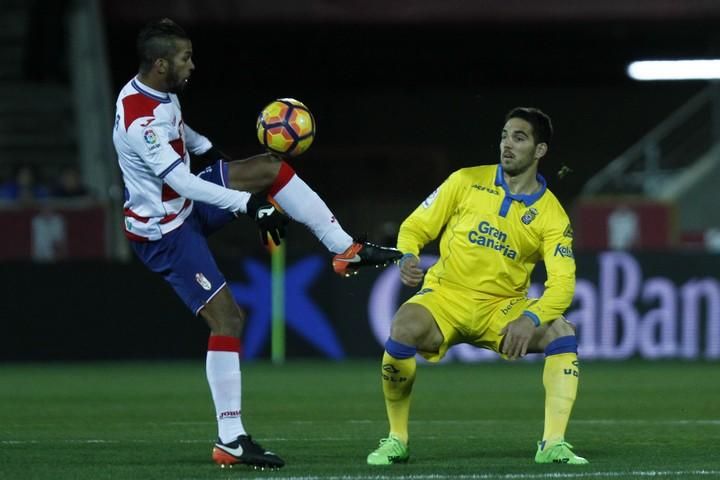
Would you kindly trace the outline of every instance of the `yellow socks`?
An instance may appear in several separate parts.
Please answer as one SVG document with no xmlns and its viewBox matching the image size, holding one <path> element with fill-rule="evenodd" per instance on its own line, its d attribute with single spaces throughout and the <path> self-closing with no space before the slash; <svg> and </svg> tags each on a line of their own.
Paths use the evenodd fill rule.
<svg viewBox="0 0 720 480">
<path fill-rule="evenodd" d="M 416 361 L 414 356 L 402 359 L 395 358 L 385 351 L 382 362 L 382 384 L 388 418 L 390 426 L 390 433 L 399 439 L 407 446 L 408 442 L 408 428 L 411 393 L 416 371 Z"/>
<path fill-rule="evenodd" d="M 550 355 L 546 357 L 543 375 L 543 382 L 546 394 L 545 405 L 545 418 L 543 440 L 553 443 L 564 438 L 569 419 L 576 396 L 579 377 L 579 364 L 576 353 L 569 352 Z"/>
</svg>

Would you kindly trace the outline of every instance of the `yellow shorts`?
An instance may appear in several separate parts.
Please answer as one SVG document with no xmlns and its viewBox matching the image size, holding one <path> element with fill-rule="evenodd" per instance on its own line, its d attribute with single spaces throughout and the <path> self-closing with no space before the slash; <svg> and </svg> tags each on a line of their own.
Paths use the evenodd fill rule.
<svg viewBox="0 0 720 480">
<path fill-rule="evenodd" d="M 501 331 L 508 323 L 518 318 L 526 308 L 538 300 L 524 297 L 498 297 L 478 298 L 469 290 L 456 287 L 440 286 L 433 282 L 426 281 L 420 291 L 405 302 L 421 305 L 429 310 L 443 335 L 444 339 L 437 352 L 418 352 L 429 361 L 437 362 L 443 358 L 450 347 L 457 344 L 466 343 L 500 353 Z"/>
</svg>

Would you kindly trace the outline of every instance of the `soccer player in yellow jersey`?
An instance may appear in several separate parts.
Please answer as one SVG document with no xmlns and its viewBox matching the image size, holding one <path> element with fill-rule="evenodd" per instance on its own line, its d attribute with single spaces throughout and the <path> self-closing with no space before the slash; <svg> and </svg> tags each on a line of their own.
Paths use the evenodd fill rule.
<svg viewBox="0 0 720 480">
<path fill-rule="evenodd" d="M 409 460 L 408 424 L 411 394 L 416 372 L 416 352 L 432 362 L 439 361 L 453 344 L 466 343 L 498 352 L 504 359 L 516 359 L 531 353 L 545 353 L 543 380 L 546 393 L 544 433 L 535 456 L 536 463 L 587 464 L 587 460 L 574 454 L 564 436 L 577 391 L 579 368 L 574 327 L 561 315 L 572 301 L 575 284 L 575 265 L 572 248 L 572 229 L 567 215 L 557 199 L 547 188 L 545 179 L 537 173 L 539 160 L 546 155 L 552 135 L 551 119 L 536 108 L 515 108 L 507 114 L 501 135 L 499 164 L 464 168 L 455 172 L 404 221 L 399 231 L 397 247 L 405 254 L 400 262 L 401 281 L 408 286 L 417 286 L 424 279 L 423 287 L 399 308 L 394 318 L 382 362 L 382 383 L 390 429 L 389 434 L 367 458 L 368 465 L 388 465 Z M 547 274 L 544 294 L 538 299 L 526 298 L 531 273 L 538 261 L 544 261 Z M 440 258 L 424 275 L 418 265 L 420 249 L 439 235 L 440 239 Z"/>
</svg>

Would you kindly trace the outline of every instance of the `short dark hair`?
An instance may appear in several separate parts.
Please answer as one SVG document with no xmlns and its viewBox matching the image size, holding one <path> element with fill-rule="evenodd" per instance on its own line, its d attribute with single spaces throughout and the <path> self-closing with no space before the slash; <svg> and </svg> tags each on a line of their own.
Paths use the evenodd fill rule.
<svg viewBox="0 0 720 480">
<path fill-rule="evenodd" d="M 140 72 L 144 73 L 150 70 L 156 59 L 163 58 L 167 59 L 175 53 L 175 40 L 178 39 L 190 40 L 185 30 L 169 18 L 163 18 L 158 20 L 148 23 L 138 34 L 136 47 L 140 65 Z"/>
<path fill-rule="evenodd" d="M 529 122 L 533 129 L 533 134 L 536 144 L 545 143 L 549 146 L 553 135 L 553 129 L 550 117 L 538 108 L 528 107 L 516 107 L 509 111 L 505 118 L 506 122 L 513 118 L 519 118 Z"/>
</svg>

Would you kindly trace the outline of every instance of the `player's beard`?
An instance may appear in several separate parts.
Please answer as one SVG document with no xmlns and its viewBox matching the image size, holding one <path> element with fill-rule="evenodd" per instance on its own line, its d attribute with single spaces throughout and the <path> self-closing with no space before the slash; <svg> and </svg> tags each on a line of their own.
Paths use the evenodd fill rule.
<svg viewBox="0 0 720 480">
<path fill-rule="evenodd" d="M 524 173 L 529 169 L 530 169 L 534 162 L 535 161 L 531 158 L 525 162 L 521 162 L 511 166 L 509 165 L 503 165 L 503 170 L 508 176 L 514 177 L 520 175 Z M 502 164 L 502 158 L 501 161 Z"/>
<path fill-rule="evenodd" d="M 171 65 L 168 69 L 167 74 L 166 81 L 168 86 L 168 90 L 172 93 L 177 94 L 181 93 L 185 88 L 188 82 L 188 78 L 181 79 L 175 67 Z"/>
</svg>

